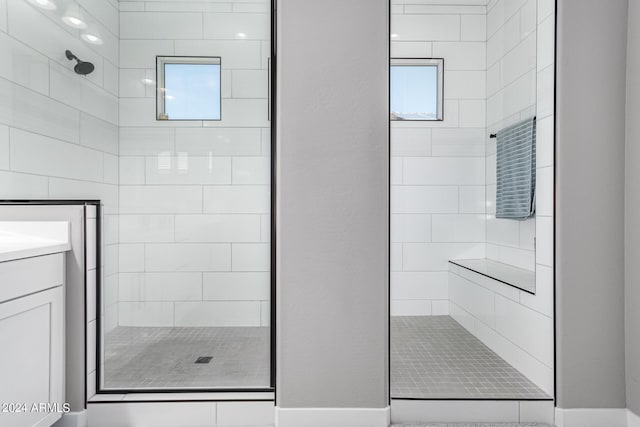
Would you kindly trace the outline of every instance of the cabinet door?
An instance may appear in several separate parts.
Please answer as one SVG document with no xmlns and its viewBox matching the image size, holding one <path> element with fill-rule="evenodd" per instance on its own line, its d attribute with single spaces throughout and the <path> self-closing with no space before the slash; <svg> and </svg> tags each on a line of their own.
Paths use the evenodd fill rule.
<svg viewBox="0 0 640 427">
<path fill-rule="evenodd" d="M 60 418 L 62 406 L 64 402 L 63 381 L 64 368 L 63 361 L 63 286 L 58 287 L 0 304 L 0 405 L 0 425 L 20 427 L 27 426 L 48 426 Z M 41 406 L 33 407 L 33 403 L 38 404 L 54 403 L 58 406 Z"/>
</svg>

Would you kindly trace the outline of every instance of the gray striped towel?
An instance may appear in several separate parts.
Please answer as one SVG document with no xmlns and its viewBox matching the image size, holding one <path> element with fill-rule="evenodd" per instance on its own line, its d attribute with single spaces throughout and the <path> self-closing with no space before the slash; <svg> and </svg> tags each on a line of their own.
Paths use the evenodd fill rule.
<svg viewBox="0 0 640 427">
<path fill-rule="evenodd" d="M 497 149 L 496 172 L 497 178 L 496 201 L 496 218 L 502 218 L 524 220 L 534 215 L 535 211 L 536 154 L 536 118 L 532 117 L 503 129 L 497 132 Z"/>
</svg>

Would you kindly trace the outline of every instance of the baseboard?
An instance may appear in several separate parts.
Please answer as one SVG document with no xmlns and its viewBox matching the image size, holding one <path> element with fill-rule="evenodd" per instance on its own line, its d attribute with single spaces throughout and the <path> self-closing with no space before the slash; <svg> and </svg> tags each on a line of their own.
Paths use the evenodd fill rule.
<svg viewBox="0 0 640 427">
<path fill-rule="evenodd" d="M 52 425 L 54 427 L 87 427 L 87 412 L 88 411 L 84 410 L 79 412 L 70 412 L 62 415 L 62 418 Z"/>
<path fill-rule="evenodd" d="M 615 408 L 585 409 L 568 409 L 556 408 L 555 415 L 555 421 L 557 427 L 627 427 L 627 410 L 623 408 Z"/>
<path fill-rule="evenodd" d="M 390 423 L 390 407 L 382 408 L 284 408 L 276 407 L 276 427 L 383 427 L 388 427 Z"/>
<path fill-rule="evenodd" d="M 640 427 L 640 416 L 639 416 L 630 410 L 627 410 L 627 427 Z"/>
</svg>

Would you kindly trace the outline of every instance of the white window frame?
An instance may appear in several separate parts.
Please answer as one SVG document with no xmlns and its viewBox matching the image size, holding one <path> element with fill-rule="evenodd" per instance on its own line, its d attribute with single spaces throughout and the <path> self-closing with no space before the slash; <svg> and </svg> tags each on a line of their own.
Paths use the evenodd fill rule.
<svg viewBox="0 0 640 427">
<path fill-rule="evenodd" d="M 198 56 L 156 56 L 156 120 L 161 121 L 222 121 L 222 74 L 221 57 L 214 56 L 210 57 Z M 220 117 L 208 119 L 173 119 L 167 116 L 166 111 L 165 71 L 165 64 L 180 64 L 203 65 L 220 65 L 221 70 L 219 83 L 220 91 L 219 104 L 220 102 Z"/>
<path fill-rule="evenodd" d="M 401 66 L 433 66 L 437 67 L 437 85 L 436 118 L 421 118 L 407 119 L 390 117 L 392 121 L 444 121 L 444 58 L 391 58 L 390 63 L 390 67 Z"/>
</svg>

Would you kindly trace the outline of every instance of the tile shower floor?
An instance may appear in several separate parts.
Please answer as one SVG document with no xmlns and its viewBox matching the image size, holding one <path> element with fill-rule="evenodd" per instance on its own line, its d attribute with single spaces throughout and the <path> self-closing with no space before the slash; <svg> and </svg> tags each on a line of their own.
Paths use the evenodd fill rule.
<svg viewBox="0 0 640 427">
<path fill-rule="evenodd" d="M 124 327 L 120 326 L 106 334 L 104 340 L 105 355 L 104 362 L 104 389 L 125 389 L 148 388 L 154 389 L 175 388 L 264 388 L 269 386 L 270 378 L 270 337 L 269 328 L 263 327 Z M 199 357 L 212 357 L 209 363 L 195 363 Z"/>
<path fill-rule="evenodd" d="M 391 398 L 458 399 L 549 399 L 550 397 L 513 367 L 501 358 L 449 316 L 407 316 L 409 317 L 391 317 Z"/>
</svg>

